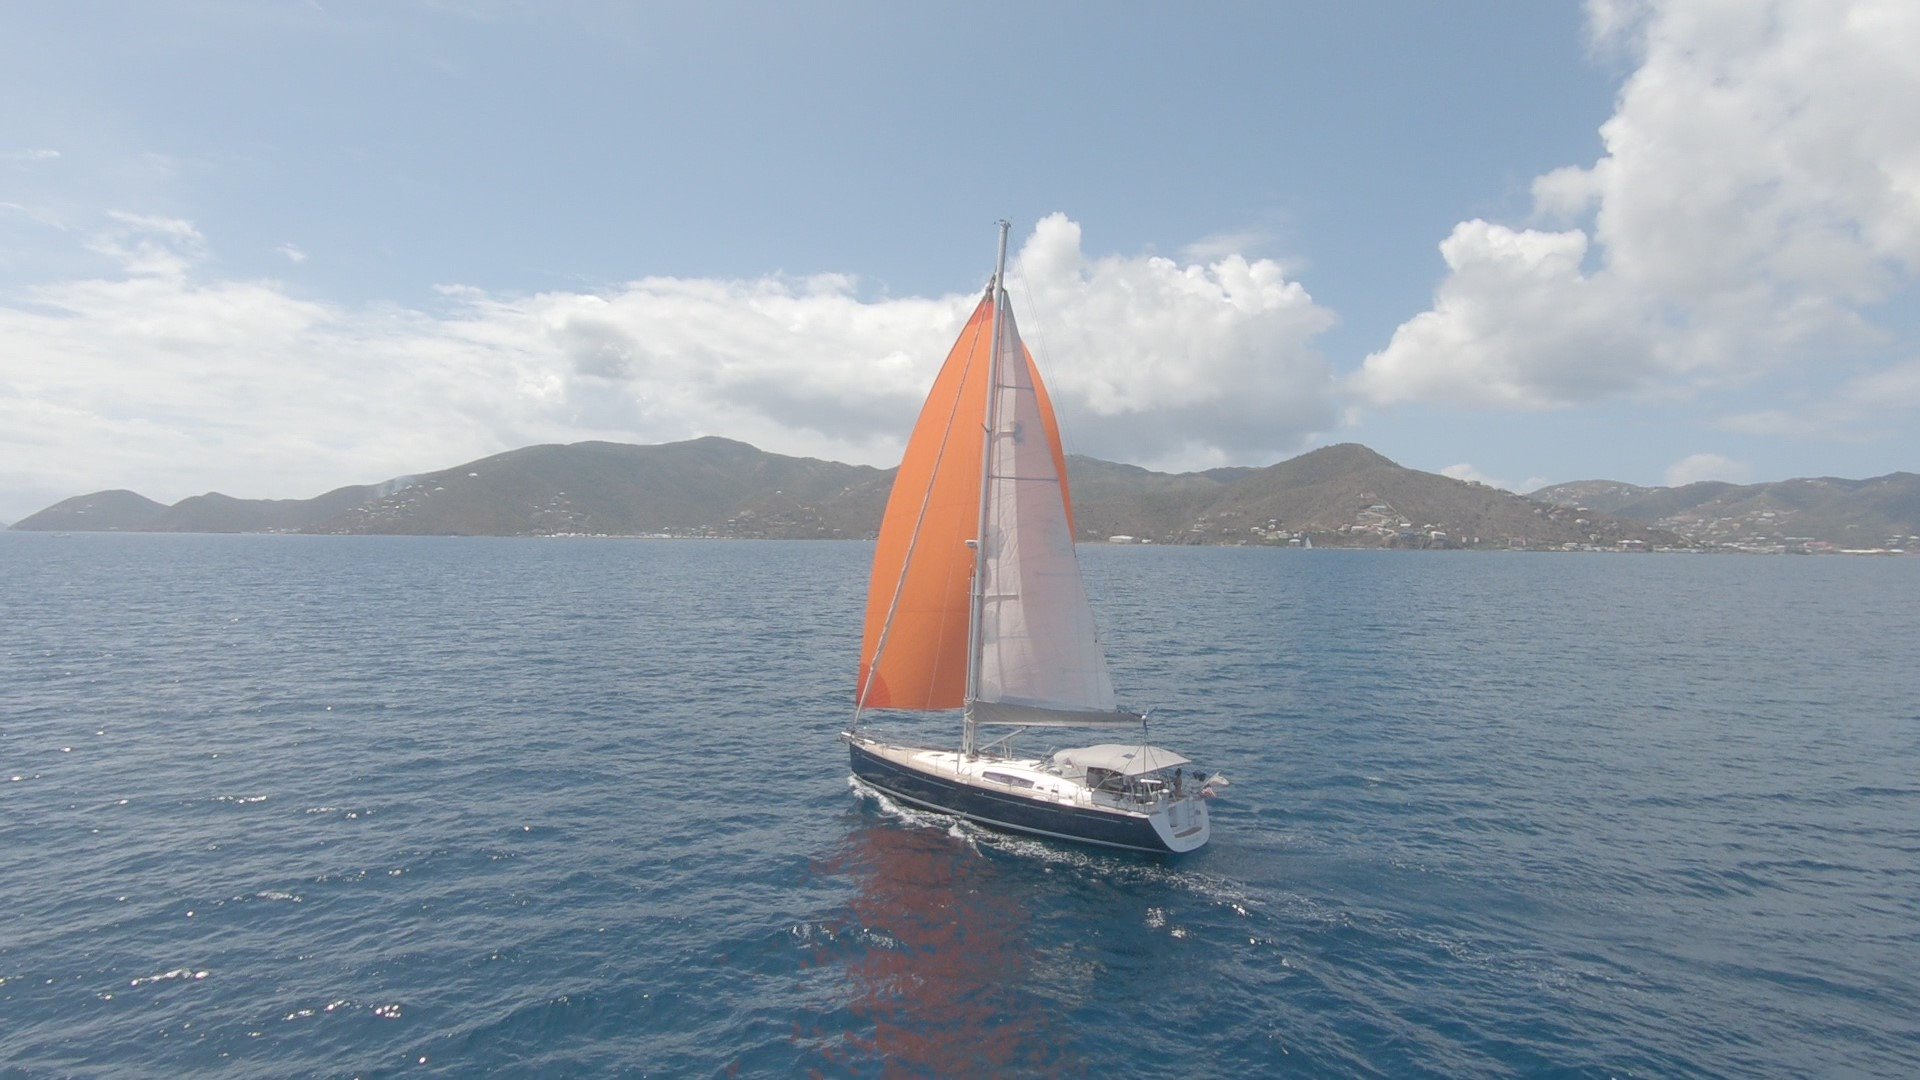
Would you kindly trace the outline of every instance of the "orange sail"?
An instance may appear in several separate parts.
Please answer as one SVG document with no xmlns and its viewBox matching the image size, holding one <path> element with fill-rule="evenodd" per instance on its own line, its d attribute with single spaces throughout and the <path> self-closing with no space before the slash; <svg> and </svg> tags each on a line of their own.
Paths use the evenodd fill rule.
<svg viewBox="0 0 1920 1080">
<path fill-rule="evenodd" d="M 969 544 L 978 532 L 982 505 L 985 421 L 991 372 L 994 304 L 991 293 L 976 307 L 944 363 L 913 430 L 895 480 L 876 543 L 856 694 L 861 708 L 921 710 L 959 709 L 965 705 L 975 551 Z M 1041 403 L 1041 425 L 1064 489 L 1065 462 L 1055 418 L 1031 357 L 1023 346 L 1018 350 Z"/>
</svg>

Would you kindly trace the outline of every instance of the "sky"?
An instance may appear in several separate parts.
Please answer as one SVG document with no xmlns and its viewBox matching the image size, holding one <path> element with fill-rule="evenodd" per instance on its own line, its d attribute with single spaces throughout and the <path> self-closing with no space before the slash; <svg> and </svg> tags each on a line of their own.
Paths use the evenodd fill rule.
<svg viewBox="0 0 1920 1080">
<path fill-rule="evenodd" d="M 1920 5 L 1908 0 L 1495 0 L 1472 4 L 535 3 L 498 0 L 10 2 L 0 6 L 0 521 L 82 492 L 127 487 L 167 503 L 212 489 L 243 497 L 306 497 L 547 441 L 659 442 L 721 434 L 778 452 L 892 466 L 939 362 L 992 272 L 996 219 L 1014 222 L 1008 284 L 1021 327 L 1052 390 L 1069 450 L 1166 470 L 1268 464 L 1327 443 L 1360 441 L 1405 465 L 1518 490 L 1595 477 L 1650 485 L 1920 470 Z"/>
</svg>

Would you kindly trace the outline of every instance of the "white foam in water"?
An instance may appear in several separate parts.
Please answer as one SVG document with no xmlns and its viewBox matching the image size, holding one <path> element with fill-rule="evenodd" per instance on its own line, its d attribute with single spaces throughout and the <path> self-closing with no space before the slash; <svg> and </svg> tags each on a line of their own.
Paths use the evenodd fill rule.
<svg viewBox="0 0 1920 1080">
<path fill-rule="evenodd" d="M 166 981 L 183 980 L 195 981 L 204 979 L 208 976 L 209 972 L 205 970 L 196 971 L 188 968 L 178 968 L 156 975 L 136 978 L 130 981 L 130 986 L 137 987 Z"/>
<path fill-rule="evenodd" d="M 885 793 L 855 776 L 849 776 L 849 786 L 857 794 L 874 800 L 883 813 L 915 827 L 945 829 L 952 835 L 963 835 L 954 832 L 952 827 L 961 822 L 952 816 L 924 811 L 897 803 Z"/>
</svg>

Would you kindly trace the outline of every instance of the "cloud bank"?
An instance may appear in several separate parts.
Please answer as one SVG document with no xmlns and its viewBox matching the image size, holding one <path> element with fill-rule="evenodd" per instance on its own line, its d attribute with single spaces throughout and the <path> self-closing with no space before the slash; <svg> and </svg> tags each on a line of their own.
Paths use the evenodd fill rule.
<svg viewBox="0 0 1920 1080">
<path fill-rule="evenodd" d="M 1440 247 L 1447 269 L 1430 309 L 1404 322 L 1351 380 L 1354 393 L 1377 406 L 1422 400 L 1477 407 L 1543 409 L 1621 397 L 1677 397 L 1795 365 L 1824 364 L 1871 349 L 1886 338 L 1872 323 L 1876 307 L 1913 286 L 1920 269 L 1920 64 L 1920 7 L 1909 0 L 1660 0 L 1591 0 L 1588 20 L 1598 46 L 1629 49 L 1639 62 L 1601 131 L 1606 154 L 1591 166 L 1558 168 L 1532 185 L 1536 222 L 1543 227 L 1518 228 L 1477 219 L 1459 224 Z"/>
<path fill-rule="evenodd" d="M 243 496 L 306 496 L 343 483 L 368 482 L 537 442 L 600 438 L 651 443 L 721 433 L 780 452 L 892 465 L 934 372 L 979 294 L 867 299 L 846 275 L 738 280 L 649 278 L 594 292 L 502 294 L 449 285 L 431 307 L 347 306 L 300 297 L 280 281 L 220 279 L 203 234 L 187 220 L 114 212 L 85 244 L 114 265 L 115 273 L 42 285 L 0 304 L 0 492 L 15 491 L 12 515 L 37 509 L 44 496 L 126 485 L 167 501 L 212 488 Z M 1279 457 L 1333 422 L 1332 379 L 1311 342 L 1333 319 L 1273 262 L 1230 255 L 1199 265 L 1146 256 L 1087 257 L 1077 224 L 1057 214 L 1040 222 L 1018 251 L 1009 275 L 1024 333 L 1048 374 L 1073 449 L 1148 464 L 1207 464 L 1252 453 Z"/>
<path fill-rule="evenodd" d="M 1714 480 L 1735 483 L 1748 483 L 1751 479 L 1751 470 L 1746 463 L 1715 453 L 1704 452 L 1690 455 L 1669 466 L 1664 477 L 1667 486 L 1680 487 L 1703 481 Z"/>
</svg>

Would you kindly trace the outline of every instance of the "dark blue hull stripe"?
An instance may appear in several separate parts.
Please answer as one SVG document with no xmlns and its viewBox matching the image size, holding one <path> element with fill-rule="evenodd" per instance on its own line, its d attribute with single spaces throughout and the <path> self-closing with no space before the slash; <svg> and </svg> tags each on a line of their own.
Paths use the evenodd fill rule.
<svg viewBox="0 0 1920 1080">
<path fill-rule="evenodd" d="M 1125 849 L 1162 853 L 1172 852 L 1146 818 L 1038 802 L 1013 795 L 1003 795 L 908 768 L 849 744 L 852 767 L 856 776 L 884 792 L 919 807 L 958 816 L 994 828 Z"/>
</svg>

